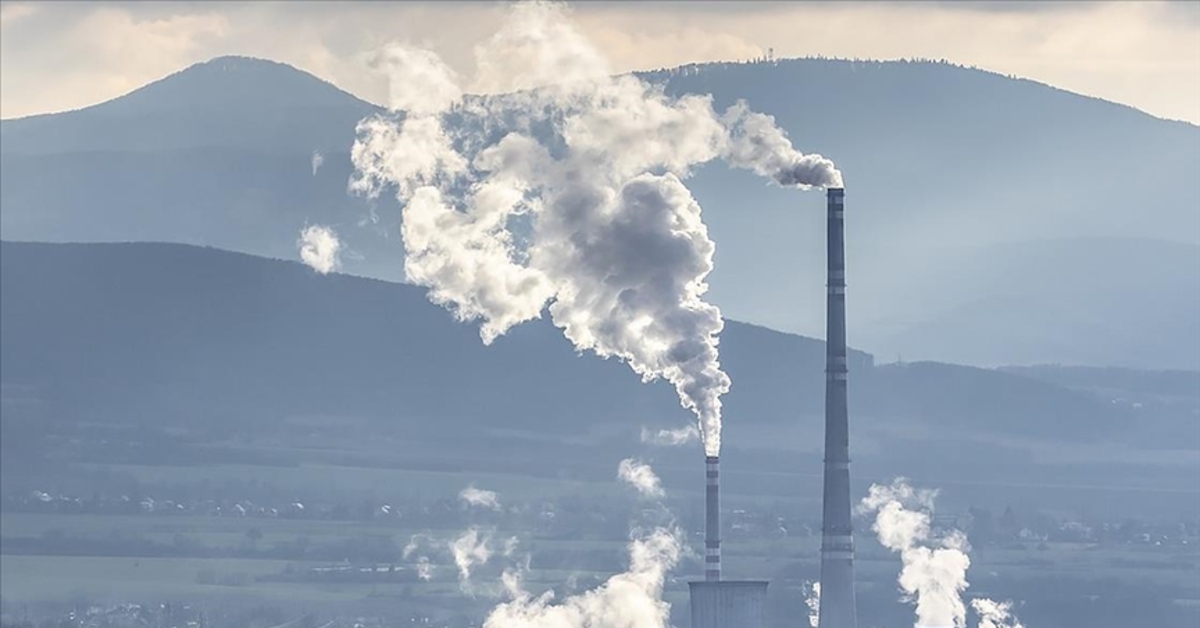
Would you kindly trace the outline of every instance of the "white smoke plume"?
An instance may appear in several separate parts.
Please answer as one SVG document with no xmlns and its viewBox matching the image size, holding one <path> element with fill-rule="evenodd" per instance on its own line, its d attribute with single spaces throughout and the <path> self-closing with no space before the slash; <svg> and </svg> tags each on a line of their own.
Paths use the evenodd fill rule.
<svg viewBox="0 0 1200 628">
<path fill-rule="evenodd" d="M 428 581 L 432 580 L 432 565 L 429 558 L 426 556 L 422 556 L 418 558 L 416 565 L 416 570 L 418 578 L 423 581 Z"/>
<path fill-rule="evenodd" d="M 818 628 L 819 622 L 821 585 L 819 581 L 812 583 L 807 587 L 808 591 L 805 602 L 809 610 L 808 621 L 811 628 Z"/>
<path fill-rule="evenodd" d="M 470 506 L 480 507 L 495 510 L 500 510 L 501 506 L 496 492 L 477 488 L 473 484 L 464 489 L 458 494 L 461 501 Z"/>
<path fill-rule="evenodd" d="M 971 599 L 971 607 L 980 617 L 979 628 L 1025 628 L 1011 613 L 1011 602 L 997 602 L 984 598 Z"/>
<path fill-rule="evenodd" d="M 730 140 L 723 155 L 726 161 L 736 167 L 752 170 L 760 176 L 769 178 L 781 186 L 808 189 L 814 187 L 843 187 L 842 176 L 831 160 L 816 154 L 805 155 L 794 149 L 784 130 L 777 126 L 772 116 L 750 111 L 746 103 L 740 101 L 727 111 L 723 118 L 730 131 Z"/>
<path fill-rule="evenodd" d="M 630 458 L 621 461 L 618 468 L 618 477 L 636 489 L 642 496 L 652 498 L 660 498 L 664 496 L 664 492 L 661 486 L 660 480 L 649 465 Z"/>
<path fill-rule="evenodd" d="M 402 559 L 406 561 L 423 545 L 428 548 L 433 548 L 435 541 L 433 537 L 428 534 L 423 533 L 419 533 L 411 536 L 402 551 Z M 418 578 L 424 581 L 428 581 L 432 579 L 433 573 L 433 566 L 430 559 L 427 555 L 420 555 L 413 565 L 416 571 Z"/>
<path fill-rule="evenodd" d="M 674 384 L 683 406 L 695 413 L 708 455 L 720 453 L 721 399 L 731 382 L 719 365 L 717 337 L 724 325 L 719 310 L 703 300 L 715 250 L 695 200 L 683 183 L 694 166 L 722 157 L 789 186 L 822 186 L 841 181 L 828 159 L 796 153 L 769 117 L 753 115 L 740 105 L 721 117 L 712 109 L 711 98 L 692 95 L 675 98 L 631 75 L 613 77 L 605 60 L 568 19 L 563 5 L 543 1 L 513 4 L 501 31 L 476 49 L 477 67 L 487 89 L 540 89 L 481 99 L 464 99 L 457 78 L 435 54 L 398 44 L 386 49 L 377 67 L 390 73 L 393 114 L 362 120 L 351 155 L 356 171 L 350 189 L 374 197 L 393 186 L 401 203 L 407 279 L 429 288 L 430 300 L 450 309 L 460 321 L 480 321 L 480 336 L 487 345 L 514 326 L 546 313 L 579 350 L 623 360 L 647 382 L 661 377 Z"/>
<path fill-rule="evenodd" d="M 614 575 L 594 589 L 566 597 L 556 602 L 553 589 L 536 596 L 523 589 L 522 570 L 506 570 L 502 579 L 510 600 L 500 604 L 491 611 L 482 628 L 667 628 L 671 605 L 661 599 L 667 572 L 677 564 L 684 550 L 684 535 L 673 525 L 656 527 L 648 531 L 634 531 L 629 546 L 629 567 L 627 571 Z M 653 477 L 653 471 L 647 467 L 646 472 Z"/>
<path fill-rule="evenodd" d="M 320 151 L 314 150 L 311 156 L 311 167 L 312 175 L 315 177 L 318 171 L 323 164 L 324 158 Z"/>
<path fill-rule="evenodd" d="M 916 490 L 902 477 L 889 486 L 873 485 L 860 505 L 860 512 L 875 514 L 875 521 L 872 527 L 882 545 L 899 554 L 904 564 L 898 581 L 907 601 L 916 601 L 917 626 L 964 626 L 966 611 L 961 595 L 968 585 L 966 574 L 970 561 L 965 551 L 965 538 L 958 534 L 942 539 L 931 539 L 931 522 L 929 513 L 937 492 Z"/>
<path fill-rule="evenodd" d="M 914 489 L 905 478 L 898 478 L 890 485 L 872 485 L 867 496 L 859 505 L 859 514 L 873 514 L 875 519 L 872 527 L 882 545 L 900 554 L 903 565 L 898 581 L 905 595 L 904 600 L 916 604 L 916 627 L 962 627 L 966 625 L 966 607 L 962 599 L 963 592 L 968 588 L 967 573 L 970 563 L 967 537 L 956 529 L 934 538 L 930 514 L 938 491 Z M 972 606 L 981 617 L 980 628 L 1018 628 L 1005 623 L 1009 618 L 1010 605 L 981 598 L 972 601 Z"/>
<path fill-rule="evenodd" d="M 311 225 L 301 231 L 301 237 L 297 244 L 300 248 L 300 256 L 303 263 L 321 274 L 327 274 L 337 269 L 340 265 L 340 259 L 341 243 L 335 231 L 327 226 Z"/>
<path fill-rule="evenodd" d="M 465 583 L 470 577 L 471 571 L 474 567 L 485 565 L 490 559 L 493 553 L 489 546 L 492 535 L 481 533 L 478 528 L 472 527 L 457 538 L 449 543 L 449 547 L 453 555 L 454 561 L 459 571 L 460 580 Z"/>
<path fill-rule="evenodd" d="M 688 425 L 683 427 L 674 429 L 661 429 L 657 431 L 652 431 L 643 427 L 641 433 L 641 442 L 661 446 L 678 446 L 686 444 L 700 437 L 699 431 L 695 425 Z"/>
</svg>

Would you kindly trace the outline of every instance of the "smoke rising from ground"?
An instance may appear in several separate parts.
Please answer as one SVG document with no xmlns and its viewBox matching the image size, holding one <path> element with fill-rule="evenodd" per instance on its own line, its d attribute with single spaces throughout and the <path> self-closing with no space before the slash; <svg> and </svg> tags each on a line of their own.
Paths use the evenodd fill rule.
<svg viewBox="0 0 1200 628">
<path fill-rule="evenodd" d="M 1011 602 L 997 602 L 983 598 L 971 599 L 971 606 L 980 617 L 979 628 L 1025 628 L 1011 613 Z"/>
<path fill-rule="evenodd" d="M 818 580 L 805 588 L 809 591 L 806 597 L 805 603 L 809 611 L 808 620 L 810 628 L 818 628 L 820 612 L 820 605 L 821 585 Z"/>
<path fill-rule="evenodd" d="M 684 543 L 683 532 L 673 525 L 659 526 L 647 531 L 633 530 L 629 546 L 629 567 L 627 571 L 615 575 L 594 589 L 566 597 L 556 603 L 554 590 L 535 596 L 524 589 L 522 580 L 525 569 L 506 570 L 502 578 L 509 600 L 495 607 L 484 622 L 483 628 L 667 628 L 671 605 L 661 599 L 667 572 L 677 564 L 683 553 Z M 629 478 L 619 471 L 619 475 L 640 492 L 644 477 L 657 479 L 650 467 L 646 466 Z M 619 468 L 626 468 L 627 459 Z"/>
<path fill-rule="evenodd" d="M 484 565 L 489 561 L 493 553 L 490 547 L 491 535 L 482 532 L 477 528 L 472 527 L 448 544 L 459 572 L 460 579 L 465 582 L 470 578 L 472 568 Z"/>
<path fill-rule="evenodd" d="M 956 529 L 935 536 L 931 526 L 931 514 L 937 491 L 914 489 L 905 478 L 898 478 L 890 485 L 873 485 L 858 507 L 859 513 L 875 516 L 872 528 L 881 544 L 901 556 L 903 566 L 898 580 L 906 602 L 915 602 L 916 627 L 961 627 L 966 625 L 966 607 L 961 596 L 969 585 L 966 577 L 970 562 L 966 536 Z M 1010 604 L 979 598 L 970 603 L 981 619 L 978 628 L 1019 628 L 1021 624 L 1008 624 Z"/>
<path fill-rule="evenodd" d="M 300 239 L 297 244 L 300 248 L 300 256 L 303 263 L 321 274 L 327 274 L 337 269 L 340 265 L 340 259 L 341 243 L 335 231 L 326 226 L 312 225 L 302 230 Z"/>
<path fill-rule="evenodd" d="M 489 344 L 515 326 L 547 313 L 578 350 L 623 360 L 646 381 L 663 378 L 674 384 L 683 406 L 695 413 L 708 455 L 720 453 L 721 399 L 731 382 L 720 366 L 716 339 L 724 326 L 719 310 L 704 300 L 715 247 L 684 180 L 695 166 L 721 157 L 784 185 L 804 187 L 841 183 L 830 161 L 797 153 L 771 119 L 737 105 L 721 117 L 712 109 L 711 98 L 693 95 L 675 98 L 631 75 L 613 77 L 605 60 L 568 20 L 563 6 L 542 1 L 513 4 L 501 30 L 475 50 L 481 85 L 490 90 L 540 88 L 489 98 L 464 98 L 457 78 L 435 54 L 396 43 L 382 52 L 375 66 L 389 73 L 394 113 L 360 121 L 351 157 L 356 169 L 350 189 L 374 197 L 393 186 L 401 203 L 407 279 L 428 288 L 431 301 L 449 308 L 460 321 L 479 321 L 482 341 Z"/>
</svg>

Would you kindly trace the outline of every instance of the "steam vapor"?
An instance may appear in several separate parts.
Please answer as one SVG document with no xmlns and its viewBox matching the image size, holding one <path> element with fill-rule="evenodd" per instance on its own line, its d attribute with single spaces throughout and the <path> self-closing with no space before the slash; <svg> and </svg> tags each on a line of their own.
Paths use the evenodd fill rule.
<svg viewBox="0 0 1200 628">
<path fill-rule="evenodd" d="M 698 429 L 693 425 L 688 425 L 683 427 L 674 429 L 661 429 L 655 432 L 643 427 L 641 433 L 641 442 L 655 445 L 666 446 L 677 446 L 689 443 L 700 436 Z"/>
<path fill-rule="evenodd" d="M 449 544 L 456 565 L 459 571 L 460 580 L 465 581 L 469 580 L 472 568 L 484 565 L 489 561 L 493 553 L 489 545 L 491 541 L 491 535 L 481 533 L 479 529 L 472 527 Z"/>
<path fill-rule="evenodd" d="M 523 589 L 523 570 L 506 570 L 502 578 L 509 600 L 496 606 L 484 621 L 483 628 L 667 628 L 670 605 L 661 599 L 666 573 L 677 564 L 683 552 L 684 540 L 682 531 L 673 525 L 656 527 L 648 532 L 635 531 L 628 546 L 629 566 L 627 571 L 615 575 L 594 589 L 566 597 L 555 604 L 555 592 L 551 590 L 536 596 Z M 639 472 L 629 477 L 619 472 L 620 477 L 640 491 L 645 481 L 659 487 L 658 479 L 649 466 L 638 466 Z M 625 468 L 628 461 L 623 461 L 619 468 Z"/>
<path fill-rule="evenodd" d="M 327 274 L 337 269 L 340 265 L 340 258 L 341 244 L 335 231 L 326 226 L 312 225 L 301 231 L 301 236 L 298 242 L 301 260 L 312 269 L 322 274 Z"/>
<path fill-rule="evenodd" d="M 1011 613 L 1011 602 L 997 602 L 984 598 L 971 599 L 971 606 L 980 617 L 979 628 L 1025 628 Z"/>
<path fill-rule="evenodd" d="M 903 566 L 898 581 L 907 602 L 915 602 L 916 627 L 961 627 L 966 625 L 966 607 L 961 596 L 969 585 L 966 576 L 970 564 L 968 539 L 961 531 L 952 530 L 935 538 L 932 529 L 930 515 L 938 491 L 914 489 L 905 478 L 898 478 L 890 485 L 873 485 L 858 507 L 860 514 L 874 515 L 873 529 L 881 544 L 901 556 Z M 1010 603 L 998 603 L 982 597 L 971 601 L 972 606 L 981 619 L 979 628 L 1021 628 L 1019 623 L 1010 624 Z"/>
<path fill-rule="evenodd" d="M 660 481 L 649 465 L 633 459 L 625 459 L 620 462 L 618 469 L 618 477 L 633 487 L 644 497 L 661 498 L 664 494 Z"/>
<path fill-rule="evenodd" d="M 479 489 L 472 485 L 464 489 L 458 494 L 461 501 L 470 506 L 481 507 L 499 511 L 501 508 L 496 492 L 487 490 Z"/>
<path fill-rule="evenodd" d="M 361 120 L 351 157 L 356 169 L 349 189 L 373 197 L 392 187 L 403 207 L 401 235 L 406 249 L 405 273 L 411 282 L 429 287 L 429 299 L 451 310 L 460 321 L 479 321 L 481 338 L 487 345 L 516 325 L 548 314 L 578 350 L 623 360 L 646 382 L 663 377 L 674 385 L 684 407 L 695 413 L 708 455 L 720 453 L 721 397 L 731 385 L 719 362 L 717 337 L 724 325 L 718 308 L 703 300 L 715 251 L 697 203 L 683 183 L 694 166 L 720 158 L 791 187 L 840 185 L 840 175 L 828 159 L 796 152 L 770 117 L 752 113 L 741 103 L 719 117 L 707 96 L 673 97 L 631 75 L 614 77 L 607 62 L 567 18 L 563 6 L 543 1 L 514 4 L 500 32 L 476 48 L 477 85 L 489 91 L 524 90 L 485 98 L 465 98 L 457 76 L 433 53 L 395 43 L 377 57 L 375 66 L 390 76 L 392 113 Z"/>
<path fill-rule="evenodd" d="M 821 585 L 818 580 L 807 587 L 808 593 L 805 601 L 806 605 L 809 610 L 808 621 L 811 628 L 818 628 L 820 613 L 820 605 Z"/>
<path fill-rule="evenodd" d="M 416 570 L 418 578 L 423 581 L 428 581 L 432 580 L 432 566 L 428 556 L 420 556 L 416 564 Z"/>
</svg>

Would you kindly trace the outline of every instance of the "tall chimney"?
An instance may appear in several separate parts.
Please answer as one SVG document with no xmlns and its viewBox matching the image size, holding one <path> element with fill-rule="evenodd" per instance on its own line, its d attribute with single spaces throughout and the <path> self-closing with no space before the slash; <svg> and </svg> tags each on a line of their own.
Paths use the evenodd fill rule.
<svg viewBox="0 0 1200 628">
<path fill-rule="evenodd" d="M 720 533 L 719 496 L 719 456 L 706 456 L 706 503 L 705 566 L 705 581 L 720 581 L 721 572 Z"/>
<path fill-rule="evenodd" d="M 849 472 L 849 440 L 847 394 L 847 357 L 845 319 L 844 192 L 843 188 L 828 188 L 827 193 L 827 354 L 825 408 L 825 442 L 821 568 L 821 597 L 819 609 L 819 628 L 857 628 L 856 605 L 854 587 L 854 548 L 852 531 Z"/>
</svg>

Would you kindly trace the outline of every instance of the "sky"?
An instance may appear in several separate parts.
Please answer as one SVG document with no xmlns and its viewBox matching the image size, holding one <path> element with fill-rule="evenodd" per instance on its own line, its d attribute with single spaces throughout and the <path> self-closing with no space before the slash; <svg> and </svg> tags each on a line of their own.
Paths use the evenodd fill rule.
<svg viewBox="0 0 1200 628">
<path fill-rule="evenodd" d="M 1157 116 L 1200 124 L 1200 2 L 1022 2 L 1018 0 L 943 2 L 585 2 L 572 5 L 574 18 L 619 70 L 653 69 L 695 62 L 752 59 L 773 48 L 776 57 L 826 56 L 880 59 L 919 58 L 941 59 L 1040 81 L 1072 91 L 1130 105 Z M 232 54 L 269 58 L 302 68 L 372 102 L 387 104 L 387 83 L 368 63 L 372 53 L 389 41 L 399 40 L 431 47 L 465 77 L 474 76 L 473 47 L 496 29 L 502 15 L 503 3 L 334 2 L 16 2 L 0 0 L 0 117 L 7 118 L 79 108 L 114 98 L 197 62 Z"/>
</svg>

